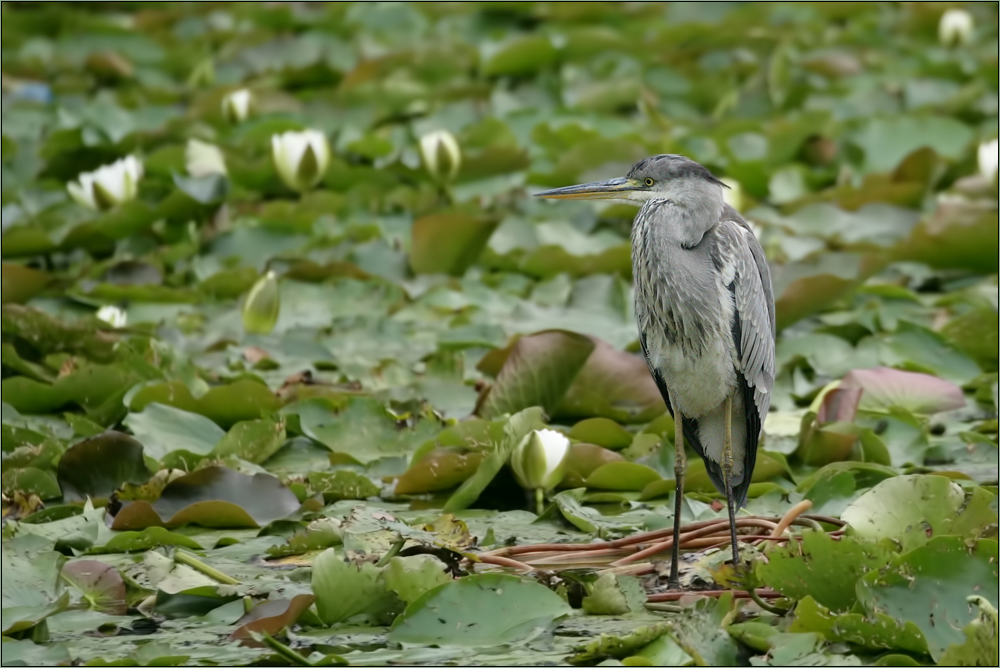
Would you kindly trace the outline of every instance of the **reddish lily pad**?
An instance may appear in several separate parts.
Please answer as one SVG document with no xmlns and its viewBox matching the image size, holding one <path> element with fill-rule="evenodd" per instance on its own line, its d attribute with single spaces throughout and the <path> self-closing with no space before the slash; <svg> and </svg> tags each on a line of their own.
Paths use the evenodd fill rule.
<svg viewBox="0 0 1000 668">
<path fill-rule="evenodd" d="M 68 563 L 62 568 L 62 578 L 81 592 L 91 608 L 112 615 L 123 615 L 127 612 L 126 589 L 123 579 L 115 568 L 102 562 L 91 560 L 81 560 Z"/>
<path fill-rule="evenodd" d="M 317 598 L 312 594 L 299 594 L 290 599 L 274 599 L 262 602 L 257 605 L 236 622 L 238 628 L 230 635 L 229 640 L 240 640 L 242 645 L 255 646 L 263 646 L 252 639 L 252 634 L 265 632 L 272 635 L 276 635 L 286 628 L 294 624 L 299 618 L 313 603 Z"/>
</svg>

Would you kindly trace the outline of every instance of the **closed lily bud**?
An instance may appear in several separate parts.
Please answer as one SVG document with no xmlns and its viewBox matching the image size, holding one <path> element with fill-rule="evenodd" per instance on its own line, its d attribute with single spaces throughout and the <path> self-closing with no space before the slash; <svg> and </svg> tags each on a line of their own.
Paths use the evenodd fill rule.
<svg viewBox="0 0 1000 668">
<path fill-rule="evenodd" d="M 252 103 L 252 92 L 248 89 L 240 89 L 229 93 L 224 96 L 222 100 L 222 112 L 225 119 L 230 123 L 234 124 L 244 121 L 250 116 Z"/>
<path fill-rule="evenodd" d="M 227 175 L 227 171 L 222 151 L 215 145 L 194 139 L 188 139 L 185 150 L 185 159 L 187 172 L 193 177 L 199 178 L 213 174 Z"/>
<path fill-rule="evenodd" d="M 569 440 L 561 433 L 548 429 L 534 430 L 524 437 L 511 455 L 511 466 L 520 486 L 530 490 L 549 490 L 561 482 L 565 473 L 565 464 L 570 445 Z"/>
<path fill-rule="evenodd" d="M 128 156 L 111 164 L 103 166 L 92 172 L 81 173 L 76 181 L 67 184 L 67 189 L 72 198 L 80 204 L 95 210 L 104 211 L 135 198 L 138 192 L 138 183 L 144 172 L 142 163 L 133 156 Z"/>
<path fill-rule="evenodd" d="M 248 333 L 261 334 L 267 334 L 272 331 L 278 319 L 280 311 L 280 295 L 277 277 L 273 271 L 269 271 L 256 281 L 248 293 L 242 308 L 242 318 L 244 330 Z"/>
<path fill-rule="evenodd" d="M 420 139 L 420 151 L 422 160 L 428 172 L 438 181 L 452 181 L 457 175 L 461 165 L 461 152 L 457 141 L 451 133 L 445 130 L 438 130 L 423 135 Z"/>
<path fill-rule="evenodd" d="M 313 187 L 321 180 L 330 163 L 331 156 L 329 144 L 325 135 L 317 130 L 306 130 L 299 132 L 291 131 L 272 136 L 272 155 L 275 166 L 282 180 L 289 188 L 301 192 Z"/>
<path fill-rule="evenodd" d="M 116 328 L 120 328 L 125 326 L 127 322 L 127 315 L 125 311 L 113 305 L 106 305 L 99 308 L 96 314 L 97 318 L 111 325 Z"/>
<path fill-rule="evenodd" d="M 971 39 L 974 26 L 973 16 L 963 9 L 952 8 L 943 13 L 939 22 L 939 38 L 941 43 L 946 46 L 954 46 L 968 43 Z"/>
<path fill-rule="evenodd" d="M 993 139 L 992 141 L 981 144 L 978 148 L 978 165 L 980 173 L 988 182 L 997 179 L 998 171 L 998 160 L 1000 160 L 1000 141 Z"/>
</svg>

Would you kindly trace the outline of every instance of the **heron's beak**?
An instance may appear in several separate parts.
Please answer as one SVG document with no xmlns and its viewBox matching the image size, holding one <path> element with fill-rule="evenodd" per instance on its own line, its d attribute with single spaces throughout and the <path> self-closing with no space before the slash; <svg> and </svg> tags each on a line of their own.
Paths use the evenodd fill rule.
<svg viewBox="0 0 1000 668">
<path fill-rule="evenodd" d="M 625 199 L 629 192 L 646 189 L 640 181 L 623 177 L 609 180 L 554 189 L 536 193 L 537 197 L 560 199 Z"/>
</svg>

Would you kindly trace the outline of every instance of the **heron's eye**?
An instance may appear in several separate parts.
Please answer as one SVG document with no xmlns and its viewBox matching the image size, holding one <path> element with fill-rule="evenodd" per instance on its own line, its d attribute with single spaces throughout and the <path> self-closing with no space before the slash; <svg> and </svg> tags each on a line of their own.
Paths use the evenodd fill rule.
<svg viewBox="0 0 1000 668">
<path fill-rule="evenodd" d="M 654 182 L 653 178 L 648 177 L 644 179 L 644 182 L 647 187 L 649 187 L 653 186 Z"/>
</svg>

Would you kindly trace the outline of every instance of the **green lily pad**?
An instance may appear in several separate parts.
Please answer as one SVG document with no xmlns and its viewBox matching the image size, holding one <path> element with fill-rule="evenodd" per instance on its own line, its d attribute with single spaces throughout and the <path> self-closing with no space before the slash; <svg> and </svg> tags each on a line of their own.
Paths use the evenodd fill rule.
<svg viewBox="0 0 1000 668">
<path fill-rule="evenodd" d="M 974 595 L 983 597 L 996 610 L 1000 588 L 998 577 L 998 549 L 996 540 L 979 540 L 971 549 L 962 537 L 955 536 L 940 536 L 894 559 L 889 569 L 869 573 L 859 582 L 858 599 L 868 612 L 884 614 L 916 625 L 924 635 L 931 656 L 938 660 L 951 645 L 962 645 L 966 639 L 963 629 L 979 617 L 979 609 L 969 605 L 967 598 Z"/>
<path fill-rule="evenodd" d="M 216 423 L 200 414 L 158 403 L 153 403 L 144 407 L 143 411 L 130 413 L 124 423 L 144 446 L 148 455 L 158 460 L 175 451 L 182 450 L 199 455 L 208 455 L 226 434 Z"/>
<path fill-rule="evenodd" d="M 574 425 L 568 435 L 572 439 L 601 446 L 613 450 L 620 450 L 626 448 L 632 443 L 633 435 L 617 423 L 607 418 L 598 417 L 583 420 Z"/>
<path fill-rule="evenodd" d="M 664 637 L 669 637 L 667 624 L 654 623 L 642 626 L 629 633 L 619 635 L 611 633 L 602 634 L 596 639 L 578 649 L 567 661 L 573 665 L 594 665 L 607 658 L 622 659 L 636 653 L 642 656 L 649 656 L 645 650 Z M 625 665 L 648 665 L 644 662 L 637 661 L 633 663 L 625 663 Z M 680 649 L 678 658 L 682 658 L 687 655 Z"/>
<path fill-rule="evenodd" d="M 413 426 L 398 427 L 396 420 L 381 403 L 370 397 L 352 397 L 343 408 L 324 398 L 313 398 L 300 401 L 286 409 L 287 414 L 297 414 L 303 433 L 324 445 L 345 462 L 367 464 L 383 457 L 396 456 L 407 453 L 409 448 L 425 441 L 441 429 L 433 419 L 416 419 Z"/>
<path fill-rule="evenodd" d="M 462 275 L 474 263 L 498 224 L 497 220 L 490 217 L 459 212 L 445 212 L 421 217 L 413 222 L 413 236 L 409 259 L 411 267 L 416 274 L 439 273 Z"/>
<path fill-rule="evenodd" d="M 358 615 L 380 615 L 396 605 L 397 599 L 394 593 L 388 590 L 383 580 L 382 570 L 371 563 L 353 564 L 347 562 L 333 549 L 326 549 L 312 563 L 312 588 L 315 595 L 318 615 L 324 624 L 330 625 L 347 620 Z"/>
<path fill-rule="evenodd" d="M 927 643 L 918 627 L 910 621 L 903 621 L 881 613 L 870 614 L 858 613 L 835 614 L 820 605 L 809 595 L 797 603 L 788 630 L 794 633 L 813 632 L 822 634 L 831 642 L 848 642 L 872 651 L 888 650 L 909 652 L 921 656 L 927 654 Z"/>
<path fill-rule="evenodd" d="M 39 499 L 46 500 L 60 497 L 63 494 L 55 476 L 52 472 L 30 467 L 14 468 L 5 470 L 2 475 L 2 487 L 4 495 L 11 496 L 16 492 L 26 495 L 32 494 L 37 495 Z"/>
<path fill-rule="evenodd" d="M 582 606 L 584 611 L 593 615 L 622 615 L 632 612 L 640 612 L 644 610 L 646 602 L 646 594 L 642 585 L 636 577 L 625 575 L 617 575 L 611 572 L 604 572 L 595 582 L 591 593 L 583 599 Z"/>
<path fill-rule="evenodd" d="M 150 474 L 145 462 L 143 445 L 127 435 L 116 431 L 109 431 L 79 442 L 68 448 L 59 461 L 58 476 L 65 500 L 70 501 L 92 498 L 108 498 L 117 489 L 127 483 L 142 484 L 149 480 Z"/>
<path fill-rule="evenodd" d="M 244 377 L 230 384 L 212 387 L 196 399 L 186 385 L 177 381 L 145 386 L 132 396 L 129 409 L 134 412 L 143 411 L 150 403 L 158 403 L 205 416 L 224 429 L 229 428 L 240 421 L 260 419 L 263 414 L 277 410 L 280 402 L 265 384 Z"/>
<path fill-rule="evenodd" d="M 215 444 L 211 452 L 212 456 L 223 458 L 229 456 L 235 456 L 247 461 L 258 464 L 263 462 L 280 449 L 285 442 L 286 437 L 285 420 L 262 419 L 238 422 Z"/>
<path fill-rule="evenodd" d="M 410 604 L 417 600 L 428 590 L 451 581 L 452 577 L 445 571 L 445 564 L 435 557 L 423 553 L 406 557 L 393 557 L 386 566 L 385 575 L 386 587 L 397 594 L 406 604 Z"/>
<path fill-rule="evenodd" d="M 586 479 L 585 484 L 590 489 L 599 489 L 623 491 L 640 491 L 647 485 L 660 479 L 660 475 L 654 470 L 647 466 L 625 461 L 604 464 L 592 472 Z"/>
<path fill-rule="evenodd" d="M 993 662 L 998 654 L 998 615 L 997 608 L 990 604 L 988 600 L 980 596 L 970 596 L 966 602 L 977 605 L 978 611 L 978 618 L 969 623 L 963 630 L 966 639 L 962 644 L 955 643 L 949 646 L 942 654 L 940 658 L 940 665 L 954 665 L 959 666 L 986 665 Z"/>
<path fill-rule="evenodd" d="M 923 545 L 934 537 L 950 535 L 970 538 L 979 536 L 989 525 L 997 522 L 997 513 L 990 506 L 994 497 L 982 488 L 972 489 L 969 500 L 960 486 L 941 476 L 907 475 L 886 479 L 860 497 L 843 512 L 842 519 L 849 524 L 855 536 L 871 540 L 892 539 L 898 541 L 905 551 Z"/>
<path fill-rule="evenodd" d="M 892 556 L 888 549 L 881 544 L 868 542 L 849 536 L 834 540 L 824 533 L 808 531 L 803 534 L 801 543 L 797 546 L 777 547 L 767 552 L 767 560 L 755 562 L 755 572 L 761 582 L 790 598 L 799 599 L 810 596 L 819 603 L 834 611 L 848 611 L 854 604 L 857 597 L 855 590 L 856 583 L 864 574 L 887 565 Z"/>
<path fill-rule="evenodd" d="M 433 449 L 413 464 L 396 480 L 395 493 L 402 495 L 432 492 L 450 489 L 463 482 L 474 474 L 479 467 L 484 457 L 484 453 L 480 451 L 465 451 L 461 448 L 444 447 Z"/>
<path fill-rule="evenodd" d="M 538 583 L 503 574 L 480 574 L 457 579 L 430 589 L 410 605 L 394 622 L 388 636 L 392 642 L 486 647 L 527 641 L 548 629 L 555 620 L 569 613 L 571 609 L 565 601 L 546 587 Z"/>
<path fill-rule="evenodd" d="M 726 629 L 726 622 L 733 603 L 731 595 L 726 594 L 717 599 L 703 598 L 686 608 L 668 623 L 668 632 L 675 641 L 694 661 L 696 665 L 732 665 L 738 661 L 738 646 Z"/>
<path fill-rule="evenodd" d="M 565 475 L 559 487 L 569 489 L 586 486 L 585 480 L 597 469 L 608 463 L 625 461 L 621 454 L 597 445 L 586 443 L 572 443 L 565 462 L 566 468 Z"/>
<path fill-rule="evenodd" d="M 16 264 L 3 263 L 1 268 L 2 274 L 2 294 L 0 300 L 4 304 L 11 302 L 23 304 L 36 294 L 45 288 L 52 280 L 52 276 L 45 272 L 22 265 Z"/>
<path fill-rule="evenodd" d="M 363 499 L 379 496 L 380 487 L 362 474 L 348 470 L 339 470 L 334 472 L 312 472 L 307 476 L 310 486 L 314 492 L 322 493 L 326 502 L 330 502 L 343 499 Z"/>
</svg>

